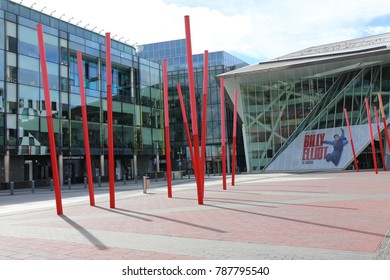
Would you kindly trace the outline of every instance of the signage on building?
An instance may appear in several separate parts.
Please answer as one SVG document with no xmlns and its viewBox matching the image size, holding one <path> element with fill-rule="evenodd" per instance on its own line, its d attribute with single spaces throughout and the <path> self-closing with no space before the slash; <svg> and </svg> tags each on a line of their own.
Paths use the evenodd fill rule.
<svg viewBox="0 0 390 280">
<path fill-rule="evenodd" d="M 333 128 L 305 131 L 300 134 L 266 169 L 271 171 L 290 170 L 319 170 L 344 169 L 353 162 L 353 155 L 347 127 Z M 352 126 L 351 129 L 356 154 L 359 154 L 370 142 L 370 135 L 368 125 L 362 125 Z M 376 124 L 372 125 L 375 138 L 377 136 L 377 131 Z M 381 128 L 384 126 L 381 123 Z"/>
<path fill-rule="evenodd" d="M 63 156 L 63 159 L 66 160 L 83 160 L 84 158 L 84 156 Z"/>
</svg>

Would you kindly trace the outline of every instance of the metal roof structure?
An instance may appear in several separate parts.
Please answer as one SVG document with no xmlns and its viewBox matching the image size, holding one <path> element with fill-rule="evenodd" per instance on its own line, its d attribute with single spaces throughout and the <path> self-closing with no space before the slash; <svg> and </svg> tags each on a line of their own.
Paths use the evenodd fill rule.
<svg viewBox="0 0 390 280">
<path fill-rule="evenodd" d="M 390 52 L 390 33 L 386 33 L 377 35 L 334 43 L 311 47 L 295 52 L 264 62 L 258 64 L 252 65 L 222 74 L 221 77 L 230 78 L 235 78 L 240 77 L 244 83 L 248 79 L 253 80 L 254 74 L 257 81 L 264 79 L 278 78 L 277 76 L 282 75 L 284 80 L 290 76 L 293 78 L 299 76 L 301 77 L 325 74 L 330 71 L 342 71 L 347 66 L 347 71 L 365 64 L 374 64 L 385 59 L 389 59 L 388 55 Z"/>
</svg>

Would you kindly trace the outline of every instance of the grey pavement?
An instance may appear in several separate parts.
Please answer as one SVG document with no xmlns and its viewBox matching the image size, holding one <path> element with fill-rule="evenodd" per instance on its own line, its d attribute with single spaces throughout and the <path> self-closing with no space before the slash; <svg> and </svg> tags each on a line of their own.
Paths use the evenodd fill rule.
<svg viewBox="0 0 390 280">
<path fill-rule="evenodd" d="M 194 178 L 173 180 L 174 199 L 166 198 L 166 183 L 162 178 L 157 182 L 151 181 L 151 187 L 145 195 L 142 189 L 142 181 L 115 182 L 117 209 L 109 209 L 108 183 L 103 183 L 100 188 L 95 186 L 96 207 L 90 207 L 88 193 L 83 184 L 74 185 L 70 191 L 65 185 L 62 192 L 64 216 L 55 215 L 54 193 L 48 189 L 36 189 L 35 194 L 28 189 L 16 190 L 12 196 L 5 190 L 0 191 L 0 259 L 121 259 L 125 258 L 142 259 L 251 259 L 290 260 L 294 259 L 367 260 L 390 260 L 390 219 L 386 205 L 390 203 L 389 173 L 383 173 L 376 177 L 369 172 L 358 174 L 347 173 L 334 173 L 288 174 L 284 173 L 240 175 L 236 176 L 236 186 L 228 186 L 228 191 L 221 191 L 221 176 L 206 178 L 205 205 L 197 205 Z M 381 225 L 374 229 L 370 226 L 376 220 L 381 221 Z M 365 182 L 374 182 L 376 186 L 369 189 Z M 339 182 L 340 186 L 335 186 L 334 182 Z"/>
</svg>

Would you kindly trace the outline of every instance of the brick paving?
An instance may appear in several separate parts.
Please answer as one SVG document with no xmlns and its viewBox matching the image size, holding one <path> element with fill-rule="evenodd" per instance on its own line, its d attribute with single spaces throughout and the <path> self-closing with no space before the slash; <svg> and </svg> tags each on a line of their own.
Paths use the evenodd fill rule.
<svg viewBox="0 0 390 280">
<path fill-rule="evenodd" d="M 291 174 L 282 173 L 241 175 L 236 176 L 236 185 L 223 192 L 220 176 L 206 178 L 205 205 L 197 205 L 196 187 L 192 179 L 174 180 L 173 199 L 167 199 L 165 181 L 151 182 L 152 188 L 144 195 L 140 183 L 129 182 L 125 185 L 121 182 L 116 182 L 116 209 L 110 209 L 107 185 L 96 189 L 96 207 L 89 206 L 88 192 L 81 184 L 68 191 L 66 186 L 62 191 L 64 215 L 56 215 L 54 196 L 48 189 L 37 189 L 34 194 L 27 190 L 15 190 L 13 197 L 6 191 L 0 191 L 0 260 L 22 260 L 111 259 L 115 260 L 130 259 L 186 259 L 328 259 L 332 260 L 347 259 L 390 259 L 390 172 L 381 172 L 377 175 L 367 172 L 313 173 Z"/>
</svg>

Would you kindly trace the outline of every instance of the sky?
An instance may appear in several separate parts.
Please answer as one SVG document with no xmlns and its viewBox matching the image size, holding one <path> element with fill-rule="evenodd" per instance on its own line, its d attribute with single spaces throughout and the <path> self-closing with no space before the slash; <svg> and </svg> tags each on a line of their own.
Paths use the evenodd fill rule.
<svg viewBox="0 0 390 280">
<path fill-rule="evenodd" d="M 86 0 L 23 0 L 21 4 L 35 9 L 78 25 L 101 33 L 110 32 L 112 38 L 134 45 L 139 45 L 185 38 L 184 16 L 188 15 L 190 20 L 193 55 L 205 51 L 226 51 L 250 64 L 262 62 L 309 47 L 383 33 L 390 32 L 390 5 L 388 0 L 215 0 L 113 0 L 106 1 Z M 12 0 L 19 3 L 22 0 Z"/>
</svg>

